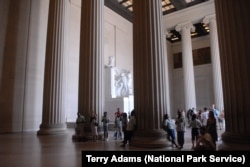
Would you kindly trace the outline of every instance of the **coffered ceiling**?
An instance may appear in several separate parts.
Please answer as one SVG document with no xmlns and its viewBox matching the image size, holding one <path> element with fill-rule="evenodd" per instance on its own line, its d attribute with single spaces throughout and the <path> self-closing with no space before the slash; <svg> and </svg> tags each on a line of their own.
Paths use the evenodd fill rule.
<svg viewBox="0 0 250 167">
<path fill-rule="evenodd" d="M 133 22 L 133 0 L 105 0 L 105 5 L 123 17 L 131 22 Z M 202 3 L 209 0 L 162 0 L 162 9 L 163 15 L 166 15 L 183 9 Z M 194 25 L 196 29 L 196 31 L 192 33 L 192 37 L 196 37 L 203 36 L 209 34 L 209 28 L 205 25 L 201 23 L 198 23 Z M 168 36 L 165 38 L 172 43 L 176 42 L 181 40 L 181 36 L 180 33 L 174 30 L 170 30 Z"/>
</svg>

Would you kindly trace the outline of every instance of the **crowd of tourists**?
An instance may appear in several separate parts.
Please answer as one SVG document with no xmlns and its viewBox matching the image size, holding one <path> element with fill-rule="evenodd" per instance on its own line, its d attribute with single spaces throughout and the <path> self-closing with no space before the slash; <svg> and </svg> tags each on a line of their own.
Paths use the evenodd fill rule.
<svg viewBox="0 0 250 167">
<path fill-rule="evenodd" d="M 195 108 L 190 109 L 186 112 L 183 110 L 177 110 L 177 116 L 175 120 L 171 119 L 168 114 L 165 114 L 162 125 L 164 130 L 167 132 L 167 139 L 172 142 L 172 146 L 177 148 L 182 149 L 185 142 L 185 133 L 188 128 L 191 132 L 191 137 L 192 145 L 191 149 L 196 150 L 216 150 L 216 144 L 218 140 L 218 129 L 221 130 L 224 128 L 224 112 L 219 110 L 215 108 L 214 104 L 210 109 L 205 106 L 203 110 L 195 110 Z M 175 136 L 176 133 L 177 137 Z"/>
<path fill-rule="evenodd" d="M 195 108 L 189 109 L 186 111 L 182 110 L 178 110 L 176 118 L 171 118 L 169 114 L 165 114 L 163 118 L 162 124 L 162 128 L 166 133 L 166 139 L 172 143 L 172 147 L 179 149 L 183 149 L 185 142 L 185 133 L 188 129 L 191 132 L 192 150 L 216 150 L 216 146 L 218 139 L 218 130 L 224 129 L 224 112 L 219 110 L 215 108 L 215 104 L 210 108 L 204 107 L 203 110 L 195 110 Z M 101 119 L 102 128 L 103 132 L 103 140 L 108 141 L 108 139 L 113 138 L 113 140 L 122 140 L 122 144 L 121 147 L 125 147 L 129 143 L 131 142 L 132 138 L 137 127 L 137 121 L 135 115 L 135 110 L 131 111 L 131 113 L 121 112 L 118 107 L 117 110 L 114 114 L 115 114 L 114 123 L 114 133 L 111 138 L 109 135 L 109 129 L 110 119 L 108 113 L 105 111 Z M 97 119 L 97 114 L 92 114 L 90 118 L 90 122 L 91 130 L 93 137 L 93 141 L 96 141 L 98 138 L 98 129 L 99 125 Z M 81 115 L 78 115 L 77 123 L 85 121 Z M 79 133 L 83 133 L 80 130 Z"/>
</svg>

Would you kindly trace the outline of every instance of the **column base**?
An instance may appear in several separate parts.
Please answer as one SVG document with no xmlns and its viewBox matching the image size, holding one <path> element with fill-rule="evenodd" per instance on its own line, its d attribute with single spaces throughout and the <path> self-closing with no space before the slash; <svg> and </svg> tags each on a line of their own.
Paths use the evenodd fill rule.
<svg viewBox="0 0 250 167">
<path fill-rule="evenodd" d="M 131 146 L 147 148 L 158 148 L 171 147 L 172 145 L 168 140 L 167 142 L 166 133 L 162 130 L 139 130 L 135 132 L 134 131 L 134 135 L 132 140 L 130 144 Z"/>
<path fill-rule="evenodd" d="M 87 140 L 86 136 L 83 136 L 75 134 L 72 136 L 72 140 L 75 141 L 87 141 Z"/>
<path fill-rule="evenodd" d="M 37 135 L 62 135 L 67 133 L 67 131 L 66 124 L 52 125 L 43 125 L 43 123 L 40 127 L 40 129 L 37 133 Z"/>
<path fill-rule="evenodd" d="M 89 125 L 85 125 L 87 126 L 84 126 L 83 131 L 84 131 L 82 135 L 76 134 L 76 133 L 72 136 L 72 140 L 77 141 L 84 141 L 93 140 L 93 136 L 92 134 L 91 127 Z M 99 126 L 98 129 L 98 140 L 103 140 L 104 136 L 104 135 L 102 127 Z"/>
<path fill-rule="evenodd" d="M 86 141 L 87 139 L 85 136 L 84 128 L 84 124 L 76 124 L 75 127 L 75 133 L 72 137 L 72 140 L 77 141 Z"/>
<path fill-rule="evenodd" d="M 238 134 L 226 132 L 224 133 L 223 133 L 221 137 L 222 137 L 222 143 L 218 145 L 218 150 L 221 151 L 249 151 L 250 149 L 250 135 L 248 134 Z"/>
</svg>

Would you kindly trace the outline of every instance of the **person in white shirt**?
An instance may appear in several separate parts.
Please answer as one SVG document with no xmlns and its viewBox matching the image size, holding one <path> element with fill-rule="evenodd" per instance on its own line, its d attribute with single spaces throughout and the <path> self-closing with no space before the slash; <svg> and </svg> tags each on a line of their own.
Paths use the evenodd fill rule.
<svg viewBox="0 0 250 167">
<path fill-rule="evenodd" d="M 206 126 L 207 123 L 209 110 L 205 107 L 203 112 L 201 114 L 201 120 L 202 126 Z"/>
<path fill-rule="evenodd" d="M 170 119 L 168 114 L 165 114 L 164 117 L 163 123 L 163 127 L 167 127 L 163 129 L 167 129 L 167 139 L 172 142 L 172 147 L 176 146 L 174 147 L 178 148 L 179 148 L 179 147 L 176 142 L 175 132 L 174 127 L 175 129 L 174 124 L 171 118 Z"/>
</svg>

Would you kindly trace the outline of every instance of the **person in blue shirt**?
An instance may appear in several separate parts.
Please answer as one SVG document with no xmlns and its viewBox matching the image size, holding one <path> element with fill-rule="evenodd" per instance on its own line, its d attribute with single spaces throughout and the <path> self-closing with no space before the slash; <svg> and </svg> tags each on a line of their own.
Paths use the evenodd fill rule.
<svg viewBox="0 0 250 167">
<path fill-rule="evenodd" d="M 212 110 L 216 119 L 217 121 L 220 114 L 219 110 L 215 108 L 215 104 L 212 105 Z"/>
</svg>

